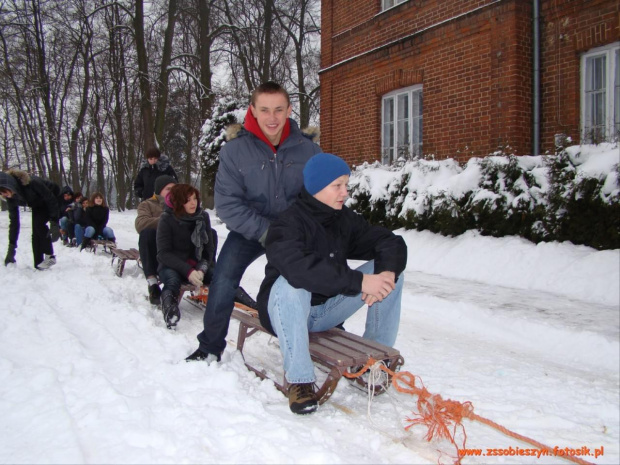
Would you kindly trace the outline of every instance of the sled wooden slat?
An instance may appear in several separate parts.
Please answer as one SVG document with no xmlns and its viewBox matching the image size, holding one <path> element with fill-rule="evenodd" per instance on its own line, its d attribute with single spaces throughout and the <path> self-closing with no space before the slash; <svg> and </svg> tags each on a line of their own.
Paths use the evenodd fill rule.
<svg viewBox="0 0 620 465">
<path fill-rule="evenodd" d="M 328 369 L 328 376 L 318 390 L 317 397 L 322 405 L 333 394 L 342 375 L 350 368 L 356 368 L 366 363 L 371 358 L 385 361 L 391 370 L 396 371 L 404 362 L 398 350 L 369 340 L 340 329 L 332 329 L 327 331 L 316 333 L 310 333 L 310 354 L 313 362 Z M 244 345 L 247 338 L 259 331 L 267 332 L 258 319 L 244 311 L 235 308 L 232 315 L 239 323 L 239 329 L 237 341 L 237 349 L 243 354 Z M 245 362 L 247 368 L 254 372 L 262 379 L 269 378 L 265 372 Z M 282 383 L 272 380 L 278 389 L 287 394 L 287 384 L 285 378 Z"/>
<path fill-rule="evenodd" d="M 112 255 L 113 255 L 111 264 L 114 268 L 115 259 L 117 262 L 115 269 L 115 273 L 118 277 L 122 277 L 126 261 L 136 260 L 139 267 L 141 268 L 141 262 L 138 249 L 132 248 L 127 250 L 123 249 L 113 248 L 111 250 Z"/>
</svg>

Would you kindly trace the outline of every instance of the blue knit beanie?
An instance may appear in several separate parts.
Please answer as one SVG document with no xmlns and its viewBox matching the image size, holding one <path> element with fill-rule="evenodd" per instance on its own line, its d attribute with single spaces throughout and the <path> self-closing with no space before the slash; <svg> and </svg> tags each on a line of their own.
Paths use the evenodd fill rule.
<svg viewBox="0 0 620 465">
<path fill-rule="evenodd" d="M 308 160 L 303 170 L 304 181 L 304 185 L 307 191 L 312 195 L 316 194 L 336 179 L 344 175 L 350 175 L 350 169 L 346 162 L 341 158 L 335 155 L 327 153 L 318 153 Z"/>
</svg>

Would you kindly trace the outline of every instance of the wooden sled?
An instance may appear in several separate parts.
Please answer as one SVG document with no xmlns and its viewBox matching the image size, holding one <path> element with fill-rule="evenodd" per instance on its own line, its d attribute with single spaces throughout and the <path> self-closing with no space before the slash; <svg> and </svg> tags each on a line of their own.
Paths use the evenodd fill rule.
<svg viewBox="0 0 620 465">
<path fill-rule="evenodd" d="M 113 256 L 111 264 L 114 268 L 115 273 L 118 277 L 122 277 L 125 265 L 128 260 L 136 260 L 138 265 L 141 269 L 141 262 L 138 249 L 132 248 L 127 250 L 116 248 L 111 248 L 111 252 Z M 114 267 L 115 260 L 117 260 L 116 266 Z"/>
<path fill-rule="evenodd" d="M 347 371 L 357 369 L 365 364 L 371 358 L 384 361 L 389 369 L 396 372 L 404 362 L 398 350 L 369 340 L 340 329 L 332 329 L 327 331 L 315 333 L 310 333 L 310 354 L 314 363 L 323 367 L 327 370 L 327 377 L 316 393 L 319 405 L 328 400 L 335 390 L 341 377 Z M 258 332 L 270 333 L 260 324 L 258 317 L 253 315 L 236 305 L 231 316 L 239 321 L 239 329 L 237 341 L 237 348 L 243 356 L 244 345 L 247 338 Z M 246 367 L 262 379 L 269 378 L 264 370 L 257 369 L 246 362 Z M 272 379 L 278 389 L 286 395 L 288 386 L 285 377 L 281 384 Z"/>
<path fill-rule="evenodd" d="M 91 240 L 88 246 L 93 253 L 96 253 L 98 246 L 102 246 L 104 252 L 108 254 L 112 254 L 112 250 L 116 248 L 116 244 L 115 242 L 102 239 L 91 239 Z"/>
</svg>

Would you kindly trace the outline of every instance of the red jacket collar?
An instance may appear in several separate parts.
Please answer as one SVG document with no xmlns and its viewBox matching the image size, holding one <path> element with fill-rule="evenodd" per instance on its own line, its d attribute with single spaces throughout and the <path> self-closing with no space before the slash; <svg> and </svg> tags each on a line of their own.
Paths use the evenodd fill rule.
<svg viewBox="0 0 620 465">
<path fill-rule="evenodd" d="M 276 153 L 276 149 L 274 146 L 265 135 L 260 128 L 256 119 L 252 113 L 251 107 L 249 107 L 246 114 L 244 124 L 245 129 L 253 134 L 268 145 L 272 149 L 273 153 Z M 282 133 L 280 143 L 281 145 L 288 136 L 289 136 L 290 132 L 290 122 L 287 117 Z"/>
</svg>

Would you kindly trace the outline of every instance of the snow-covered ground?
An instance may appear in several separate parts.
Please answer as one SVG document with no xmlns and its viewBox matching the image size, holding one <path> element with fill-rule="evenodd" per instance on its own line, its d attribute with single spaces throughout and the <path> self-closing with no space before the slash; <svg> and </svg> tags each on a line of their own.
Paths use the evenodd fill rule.
<svg viewBox="0 0 620 465">
<path fill-rule="evenodd" d="M 343 380 L 332 398 L 314 414 L 301 418 L 290 413 L 286 399 L 270 381 L 262 381 L 245 368 L 241 355 L 234 349 L 238 325 L 233 319 L 222 364 L 186 363 L 183 359 L 197 347 L 196 335 L 202 328 L 202 311 L 182 301 L 182 318 L 176 331 L 167 331 L 159 310 L 148 305 L 144 278 L 134 262 L 128 262 L 122 279 L 114 275 L 110 256 L 56 246 L 58 264 L 47 273 L 33 270 L 30 243 L 30 213 L 22 213 L 22 229 L 15 267 L 0 266 L 2 289 L 0 339 L 0 463 L 427 463 L 451 463 L 454 451 L 447 442 L 425 442 L 425 428 L 403 429 L 415 406 L 415 397 L 394 392 L 374 398 L 368 411 L 367 396 Z M 486 238 L 471 232 L 453 239 L 423 232 L 402 231 L 409 249 L 401 325 L 396 345 L 406 361 L 403 369 L 421 377 L 429 391 L 460 402 L 471 401 L 477 414 L 551 447 L 598 450 L 599 457 L 581 457 L 594 463 L 619 463 L 620 253 L 558 243 L 535 245 L 519 238 Z M 466 419 L 467 448 L 503 451 L 533 448 L 484 425 Z M 112 213 L 109 225 L 115 230 L 120 248 L 138 247 L 134 225 L 135 211 Z M 263 334 L 252 337 L 245 351 L 275 370 L 280 370 L 276 342 Z M 558 457 L 495 456 L 465 457 L 462 463 L 563 463 Z M 241 284 L 255 296 L 262 279 L 265 262 L 262 258 L 249 268 Z M 6 251 L 8 218 L 6 212 L 0 213 L 0 252 Z M 366 313 L 360 312 L 345 323 L 348 330 L 360 334 Z M 211 214 L 222 244 L 227 230 Z"/>
</svg>

